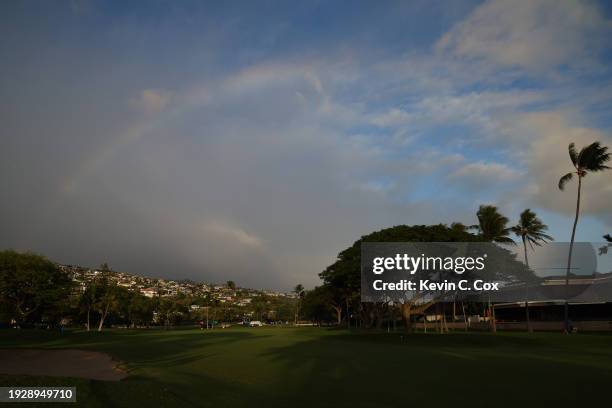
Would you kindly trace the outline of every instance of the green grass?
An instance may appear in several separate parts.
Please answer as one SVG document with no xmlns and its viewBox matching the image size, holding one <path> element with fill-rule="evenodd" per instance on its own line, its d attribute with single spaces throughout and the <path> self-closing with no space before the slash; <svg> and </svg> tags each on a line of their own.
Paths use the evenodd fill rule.
<svg viewBox="0 0 612 408">
<path fill-rule="evenodd" d="M 262 407 L 337 407 L 474 406 L 490 407 L 509 406 L 585 406 L 598 402 L 609 402 L 612 388 L 612 335 L 566 335 L 548 333 L 486 333 L 416 334 L 402 340 L 399 334 L 375 333 L 350 333 L 346 331 L 311 328 L 237 328 L 211 331 L 189 330 L 116 330 L 99 333 L 74 332 L 61 335 L 57 332 L 4 330 L 0 332 L 0 347 L 73 348 L 106 352 L 126 363 L 130 376 L 122 382 L 106 382 L 74 379 L 0 376 L 0 386 L 76 385 L 78 405 L 90 407 L 131 406 L 150 408 L 159 406 Z"/>
</svg>

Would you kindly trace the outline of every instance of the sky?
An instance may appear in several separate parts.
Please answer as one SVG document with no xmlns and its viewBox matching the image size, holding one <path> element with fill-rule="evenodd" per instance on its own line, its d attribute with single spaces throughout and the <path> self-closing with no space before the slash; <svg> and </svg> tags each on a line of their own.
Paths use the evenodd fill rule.
<svg viewBox="0 0 612 408">
<path fill-rule="evenodd" d="M 317 274 L 334 261 L 338 252 L 369 232 L 399 224 L 476 223 L 475 214 L 480 204 L 494 204 L 514 223 L 522 209 L 531 208 L 542 218 L 557 241 L 569 241 L 576 197 L 575 181 L 559 192 L 558 178 L 572 169 L 566 147 L 573 141 L 579 148 L 597 140 L 612 148 L 612 7 L 606 2 L 534 0 L 504 1 L 421 1 L 340 1 L 228 1 L 2 1 L 0 9 L 0 248 L 36 251 L 60 263 L 96 266 L 106 261 L 113 269 L 142 275 L 209 282 L 235 281 L 240 286 L 286 290 L 301 282 L 308 288 L 320 283 Z M 577 241 L 597 241 L 612 230 L 612 171 L 585 177 Z"/>
</svg>

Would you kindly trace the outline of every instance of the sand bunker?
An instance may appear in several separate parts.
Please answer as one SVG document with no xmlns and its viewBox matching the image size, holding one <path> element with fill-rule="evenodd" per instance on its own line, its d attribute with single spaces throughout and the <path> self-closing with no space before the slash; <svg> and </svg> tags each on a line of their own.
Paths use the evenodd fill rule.
<svg viewBox="0 0 612 408">
<path fill-rule="evenodd" d="M 99 352 L 76 350 L 50 350 L 16 349 L 0 349 L 0 374 L 73 377 L 109 381 L 118 381 L 126 377 L 126 373 L 117 369 L 118 362 L 112 359 L 109 355 Z"/>
</svg>

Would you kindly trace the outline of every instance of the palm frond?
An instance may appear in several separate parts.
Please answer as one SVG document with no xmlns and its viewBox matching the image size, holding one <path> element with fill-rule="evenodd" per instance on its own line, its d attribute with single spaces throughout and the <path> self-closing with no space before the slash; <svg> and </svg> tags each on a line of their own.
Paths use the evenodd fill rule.
<svg viewBox="0 0 612 408">
<path fill-rule="evenodd" d="M 510 229 L 515 235 L 519 236 L 519 237 L 523 235 L 523 230 L 521 226 L 520 225 L 516 225 L 510 228 Z"/>
<path fill-rule="evenodd" d="M 500 236 L 493 238 L 494 243 L 495 242 L 502 243 L 507 243 L 516 244 L 516 243 L 512 238 L 505 236 Z"/>
<path fill-rule="evenodd" d="M 585 170 L 595 172 L 605 170 L 609 168 L 605 165 L 610 159 L 610 154 L 607 152 L 608 148 L 600 144 L 600 142 L 595 142 L 583 148 L 580 153 L 578 163 L 579 167 Z"/>
<path fill-rule="evenodd" d="M 597 172 L 612 169 L 611 167 L 604 165 L 597 165 L 599 166 L 595 166 L 589 170 L 592 172 Z"/>
<path fill-rule="evenodd" d="M 570 172 L 561 177 L 558 184 L 558 188 L 561 190 L 564 190 L 565 184 L 573 178 L 573 174 L 574 173 Z"/>
<path fill-rule="evenodd" d="M 585 167 L 585 164 L 589 162 L 593 154 L 594 144 L 593 142 L 592 144 L 585 146 L 580 150 L 578 158 L 578 167 L 583 168 Z"/>
<path fill-rule="evenodd" d="M 570 158 L 575 167 L 577 166 L 578 162 L 578 153 L 576 150 L 575 145 L 573 142 L 569 144 L 568 149 Z"/>
<path fill-rule="evenodd" d="M 536 240 L 544 242 L 549 241 L 554 241 L 554 238 L 551 236 L 547 234 L 541 233 L 534 233 L 533 236 Z"/>
</svg>

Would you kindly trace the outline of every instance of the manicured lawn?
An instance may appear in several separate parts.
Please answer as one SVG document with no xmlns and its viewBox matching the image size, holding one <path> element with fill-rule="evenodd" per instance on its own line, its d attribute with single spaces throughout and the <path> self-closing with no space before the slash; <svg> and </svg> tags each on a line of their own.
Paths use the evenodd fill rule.
<svg viewBox="0 0 612 408">
<path fill-rule="evenodd" d="M 127 406 L 150 408 L 159 406 L 264 407 L 336 407 L 479 406 L 488 407 L 511 406 L 589 406 L 595 402 L 609 404 L 612 400 L 612 336 L 579 334 L 570 336 L 548 333 L 499 333 L 495 335 L 482 333 L 416 334 L 402 340 L 399 334 L 375 333 L 350 333 L 346 331 L 312 328 L 234 328 L 211 331 L 189 330 L 114 330 L 101 333 L 71 332 L 61 335 L 57 332 L 0 330 L 0 348 L 73 348 L 106 352 L 125 362 L 131 376 L 120 383 L 54 378 L 0 376 L 0 386 L 17 385 L 77 385 L 78 405 L 90 407 Z"/>
</svg>

